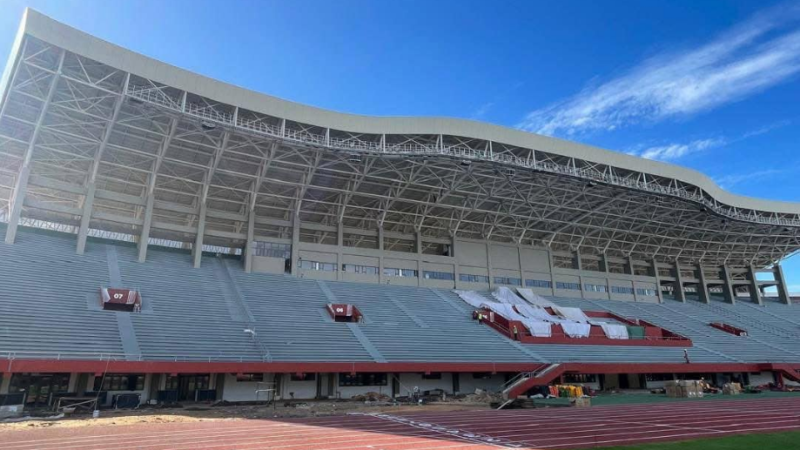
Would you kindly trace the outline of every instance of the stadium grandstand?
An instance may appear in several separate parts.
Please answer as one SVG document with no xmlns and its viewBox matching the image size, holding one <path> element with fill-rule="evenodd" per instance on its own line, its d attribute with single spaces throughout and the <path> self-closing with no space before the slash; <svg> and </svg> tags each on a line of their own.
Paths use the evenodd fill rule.
<svg viewBox="0 0 800 450">
<path fill-rule="evenodd" d="M 800 250 L 800 204 L 747 198 L 724 191 L 705 175 L 677 166 L 489 124 L 455 119 L 366 117 L 321 110 L 228 85 L 131 52 L 27 10 L 0 85 L 0 206 L 4 243 L 0 243 L 0 396 L 24 395 L 29 406 L 52 404 L 55 397 L 103 394 L 138 393 L 144 401 L 199 400 L 249 401 L 267 398 L 346 398 L 372 390 L 400 397 L 414 388 L 464 394 L 480 388 L 516 397 L 536 386 L 575 380 L 598 389 L 652 388 L 682 377 L 783 386 L 800 381 L 800 307 L 793 305 L 780 262 Z"/>
</svg>

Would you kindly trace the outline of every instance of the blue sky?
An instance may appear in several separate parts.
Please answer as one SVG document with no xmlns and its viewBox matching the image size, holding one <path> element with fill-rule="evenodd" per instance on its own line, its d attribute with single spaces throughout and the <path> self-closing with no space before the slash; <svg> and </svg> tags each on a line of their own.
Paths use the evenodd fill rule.
<svg viewBox="0 0 800 450">
<path fill-rule="evenodd" d="M 448 116 L 475 119 L 542 133 L 695 168 L 717 180 L 725 189 L 743 195 L 800 202 L 800 102 L 800 2 L 672 0 L 668 2 L 621 0 L 599 2 L 579 1 L 353 1 L 182 1 L 0 0 L 0 53 L 9 49 L 26 5 L 111 42 L 192 71 L 286 99 L 340 111 L 376 115 Z M 800 293 L 800 256 L 784 263 L 792 290 Z"/>
</svg>

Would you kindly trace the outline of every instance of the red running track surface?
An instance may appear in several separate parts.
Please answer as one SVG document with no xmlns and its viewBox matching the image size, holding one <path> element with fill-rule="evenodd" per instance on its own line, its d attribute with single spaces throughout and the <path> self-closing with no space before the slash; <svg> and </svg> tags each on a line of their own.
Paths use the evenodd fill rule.
<svg viewBox="0 0 800 450">
<path fill-rule="evenodd" d="M 370 414 L 301 419 L 218 420 L 204 422 L 45 429 L 0 433 L 0 448 L 5 450 L 96 449 L 197 450 L 201 449 L 362 450 L 411 450 L 456 449 L 484 450 L 503 448 L 530 449 L 571 449 L 690 439 L 738 434 L 800 430 L 800 398 L 748 399 L 632 405 L 601 406 L 584 409 L 572 408 L 552 408 L 532 410 L 425 412 L 401 414 Z"/>
</svg>

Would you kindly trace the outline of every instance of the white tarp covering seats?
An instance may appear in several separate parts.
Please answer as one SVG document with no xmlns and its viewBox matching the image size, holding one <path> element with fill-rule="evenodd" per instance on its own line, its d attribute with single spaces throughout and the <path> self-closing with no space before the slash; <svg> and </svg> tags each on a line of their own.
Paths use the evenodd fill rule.
<svg viewBox="0 0 800 450">
<path fill-rule="evenodd" d="M 553 309 L 554 311 L 565 319 L 570 320 L 576 322 L 585 323 L 589 323 L 589 318 L 583 312 L 580 308 L 554 306 Z"/>
<path fill-rule="evenodd" d="M 608 338 L 613 339 L 629 339 L 629 336 L 627 326 L 623 325 L 599 321 L 591 321 L 590 324 L 597 325 L 601 327 Z"/>
<path fill-rule="evenodd" d="M 500 302 L 502 303 L 514 305 L 527 305 L 528 303 L 524 300 L 518 296 L 510 289 L 506 287 L 499 287 L 492 291 L 492 296 Z"/>
<path fill-rule="evenodd" d="M 523 288 L 517 288 L 517 292 L 528 302 L 534 305 L 542 307 L 553 307 L 557 306 L 556 304 L 535 293 L 531 289 Z"/>
<path fill-rule="evenodd" d="M 464 301 L 470 305 L 475 308 L 482 308 L 484 304 L 492 302 L 476 292 L 472 291 L 456 290 L 455 293 Z"/>
<path fill-rule="evenodd" d="M 533 336 L 540 337 L 549 337 L 552 335 L 550 323 L 540 320 L 531 319 L 524 317 L 515 311 L 513 305 L 504 303 L 490 301 L 481 295 L 473 291 L 455 291 L 459 297 L 467 303 L 476 308 L 486 308 L 507 319 L 521 322 L 530 332 Z"/>
</svg>

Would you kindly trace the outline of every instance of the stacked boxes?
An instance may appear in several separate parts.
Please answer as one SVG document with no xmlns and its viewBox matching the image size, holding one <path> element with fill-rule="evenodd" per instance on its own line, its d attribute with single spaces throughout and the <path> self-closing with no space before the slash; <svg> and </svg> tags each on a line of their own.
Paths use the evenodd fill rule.
<svg viewBox="0 0 800 450">
<path fill-rule="evenodd" d="M 672 381 L 667 381 L 665 387 L 667 396 L 671 398 L 698 398 L 703 397 L 703 389 L 699 380 L 674 380 Z"/>
<path fill-rule="evenodd" d="M 726 395 L 739 395 L 741 392 L 742 388 L 740 383 L 727 383 L 723 385 L 723 394 Z"/>
</svg>

